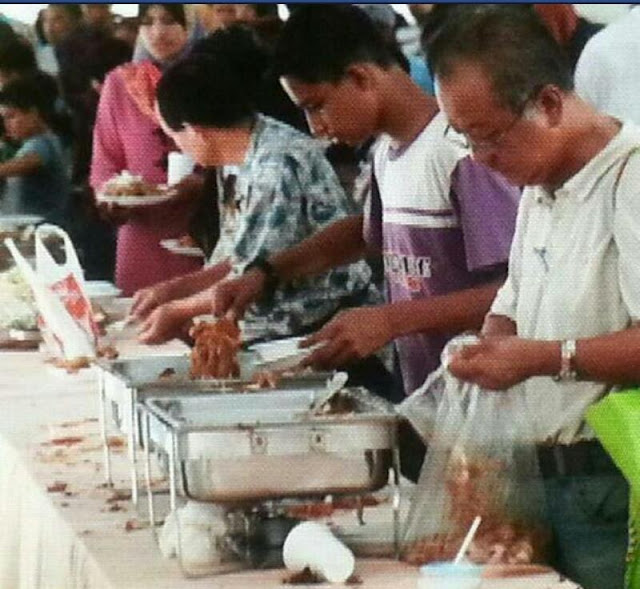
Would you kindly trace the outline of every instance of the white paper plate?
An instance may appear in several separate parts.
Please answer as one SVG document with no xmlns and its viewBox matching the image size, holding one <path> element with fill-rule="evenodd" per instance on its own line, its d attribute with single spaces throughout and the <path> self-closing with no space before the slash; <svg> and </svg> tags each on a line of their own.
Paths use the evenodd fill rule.
<svg viewBox="0 0 640 589">
<path fill-rule="evenodd" d="M 299 348 L 299 343 L 305 339 L 305 337 L 294 337 L 256 344 L 250 347 L 249 351 L 256 353 L 259 359 L 255 367 L 259 369 L 278 370 L 287 370 L 295 367 L 303 360 L 313 352 L 318 346 L 313 346 L 309 348 Z"/>
<path fill-rule="evenodd" d="M 178 239 L 166 239 L 160 241 L 160 245 L 167 250 L 175 254 L 193 257 L 204 257 L 203 251 L 199 248 L 195 246 L 185 246 L 180 244 Z"/>
<path fill-rule="evenodd" d="M 115 204 L 122 207 L 135 207 L 157 205 L 171 200 L 176 197 L 176 193 L 173 189 L 155 194 L 151 194 L 139 196 L 107 195 L 103 193 L 99 193 L 95 196 L 98 202 L 109 204 Z"/>
</svg>

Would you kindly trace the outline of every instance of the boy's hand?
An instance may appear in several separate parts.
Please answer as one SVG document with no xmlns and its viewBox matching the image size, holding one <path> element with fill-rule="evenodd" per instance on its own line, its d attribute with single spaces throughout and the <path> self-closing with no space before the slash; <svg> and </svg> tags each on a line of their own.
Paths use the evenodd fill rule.
<svg viewBox="0 0 640 589">
<path fill-rule="evenodd" d="M 324 344 L 314 351 L 303 361 L 303 365 L 321 369 L 329 369 L 343 366 L 355 360 L 363 359 L 370 356 L 394 338 L 385 310 L 380 307 L 365 307 L 341 312 L 317 332 L 302 342 L 302 347 L 307 347 L 318 344 Z"/>
</svg>

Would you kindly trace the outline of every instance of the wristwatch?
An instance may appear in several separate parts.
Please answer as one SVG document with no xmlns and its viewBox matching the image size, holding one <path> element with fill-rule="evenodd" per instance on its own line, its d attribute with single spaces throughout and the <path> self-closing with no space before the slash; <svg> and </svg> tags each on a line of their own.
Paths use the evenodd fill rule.
<svg viewBox="0 0 640 589">
<path fill-rule="evenodd" d="M 560 370 L 555 379 L 556 381 L 563 382 L 572 382 L 577 380 L 577 373 L 575 365 L 576 351 L 576 340 L 572 339 L 561 341 L 561 361 Z"/>
<path fill-rule="evenodd" d="M 275 268 L 272 263 L 268 260 L 266 256 L 259 256 L 246 266 L 244 272 L 245 274 L 254 269 L 258 269 L 264 274 L 265 278 L 264 289 L 263 294 L 264 298 L 271 299 L 273 296 L 278 286 L 280 281 Z"/>
</svg>

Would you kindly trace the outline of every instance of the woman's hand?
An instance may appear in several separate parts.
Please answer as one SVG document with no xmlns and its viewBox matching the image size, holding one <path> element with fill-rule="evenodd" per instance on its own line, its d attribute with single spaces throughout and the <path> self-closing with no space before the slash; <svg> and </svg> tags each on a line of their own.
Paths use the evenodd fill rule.
<svg viewBox="0 0 640 589">
<path fill-rule="evenodd" d="M 184 313 L 180 306 L 180 301 L 175 301 L 160 306 L 153 310 L 145 320 L 141 324 L 138 330 L 138 340 L 143 343 L 150 344 L 161 344 L 175 338 L 182 338 L 188 332 L 191 321 Z"/>
<path fill-rule="evenodd" d="M 100 218 L 110 223 L 117 225 L 122 225 L 137 218 L 135 209 L 128 207 L 123 207 L 113 203 L 96 202 L 96 206 Z"/>
<path fill-rule="evenodd" d="M 235 321 L 242 318 L 247 308 L 253 303 L 259 299 L 263 292 L 265 281 L 265 276 L 263 272 L 253 268 L 252 270 L 237 278 L 221 281 L 213 288 L 212 295 L 212 314 L 217 317 L 225 316 Z"/>
<path fill-rule="evenodd" d="M 134 318 L 140 321 L 144 320 L 156 309 L 162 305 L 169 302 L 175 298 L 170 283 L 166 282 L 149 287 L 141 289 L 134 294 L 132 306 L 129 314 Z"/>
</svg>

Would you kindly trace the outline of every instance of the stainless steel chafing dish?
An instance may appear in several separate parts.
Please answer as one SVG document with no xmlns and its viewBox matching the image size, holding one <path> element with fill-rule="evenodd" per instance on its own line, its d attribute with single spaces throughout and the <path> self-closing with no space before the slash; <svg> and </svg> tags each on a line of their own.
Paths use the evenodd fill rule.
<svg viewBox="0 0 640 589">
<path fill-rule="evenodd" d="M 101 428 L 104 450 L 105 474 L 108 485 L 112 483 L 108 437 L 107 430 L 110 424 L 128 437 L 128 452 L 131 465 L 132 500 L 137 504 L 138 494 L 137 454 L 136 449 L 141 440 L 137 404 L 150 396 L 163 396 L 186 395 L 190 393 L 199 393 L 233 391 L 246 391 L 249 385 L 257 364 L 256 355 L 250 352 L 242 351 L 238 357 L 241 373 L 238 379 L 191 379 L 189 373 L 190 360 L 189 355 L 153 356 L 130 359 L 102 360 L 97 363 L 100 368 L 99 388 L 101 415 Z M 299 375 L 283 378 L 279 386 L 284 389 L 303 386 L 323 388 L 327 373 L 305 373 Z"/>
<path fill-rule="evenodd" d="M 250 395 L 226 394 L 172 398 L 148 398 L 145 404 L 145 433 L 150 443 L 168 456 L 172 494 L 171 503 L 175 508 L 175 493 L 179 491 L 189 498 L 226 504 L 263 501 L 269 499 L 347 493 L 363 493 L 379 489 L 387 483 L 392 459 L 397 459 L 396 425 L 398 417 L 391 405 L 362 389 L 345 389 L 340 393 L 354 401 L 354 411 L 343 414 L 318 415 L 309 410 L 325 389 L 300 389 L 257 393 Z"/>
<path fill-rule="evenodd" d="M 192 576 L 194 572 L 183 563 L 180 519 L 177 515 L 178 494 L 193 500 L 220 504 L 228 515 L 240 515 L 245 523 L 244 533 L 228 536 L 245 551 L 244 566 L 264 566 L 260 558 L 265 555 L 260 534 L 252 535 L 247 523 L 257 517 L 263 526 L 272 523 L 265 510 L 307 498 L 320 498 L 330 494 L 361 495 L 391 484 L 393 545 L 398 555 L 400 501 L 397 432 L 398 415 L 392 405 L 361 388 L 341 389 L 335 411 L 324 412 L 317 402 L 327 398 L 327 386 L 241 394 L 229 392 L 215 394 L 149 397 L 140 405 L 145 454 L 145 471 L 149 516 L 153 529 L 156 521 L 151 476 L 151 448 L 159 454 L 160 463 L 169 473 L 170 508 L 176 516 L 179 561 L 185 575 Z M 295 525 L 295 521 L 284 516 L 283 524 Z M 359 504 L 358 516 L 361 523 L 363 502 Z M 214 567 L 208 574 L 220 572 Z M 281 555 L 281 542 L 276 552 Z"/>
</svg>

